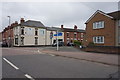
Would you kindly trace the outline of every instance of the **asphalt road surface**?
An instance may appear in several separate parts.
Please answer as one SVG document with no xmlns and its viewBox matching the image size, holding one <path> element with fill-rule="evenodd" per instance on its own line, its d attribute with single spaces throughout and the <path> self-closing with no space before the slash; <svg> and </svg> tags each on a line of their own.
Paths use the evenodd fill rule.
<svg viewBox="0 0 120 80">
<path fill-rule="evenodd" d="M 87 61 L 80 60 L 69 58 L 68 58 L 57 56 L 41 53 L 37 50 L 40 48 L 3 48 L 2 53 L 3 54 L 2 57 L 2 74 L 3 78 L 28 78 L 32 80 L 34 80 L 36 78 L 108 78 L 110 74 L 114 73 L 118 71 L 118 67 L 115 66 L 105 65 L 98 63 L 91 62 Z"/>
</svg>

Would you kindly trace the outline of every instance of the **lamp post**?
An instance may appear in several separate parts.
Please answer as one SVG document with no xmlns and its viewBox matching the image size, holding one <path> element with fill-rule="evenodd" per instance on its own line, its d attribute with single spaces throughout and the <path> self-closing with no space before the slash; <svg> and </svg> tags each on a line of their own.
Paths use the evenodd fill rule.
<svg viewBox="0 0 120 80">
<path fill-rule="evenodd" d="M 8 31 L 8 48 L 10 45 L 10 18 L 12 17 L 8 16 L 7 16 L 9 20 L 9 24 Z"/>
</svg>

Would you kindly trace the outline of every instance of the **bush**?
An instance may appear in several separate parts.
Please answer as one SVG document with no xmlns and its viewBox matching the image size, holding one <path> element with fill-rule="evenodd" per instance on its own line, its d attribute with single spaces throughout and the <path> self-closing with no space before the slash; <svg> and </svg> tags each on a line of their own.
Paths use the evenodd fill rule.
<svg viewBox="0 0 120 80">
<path fill-rule="evenodd" d="M 82 46 L 82 43 L 76 40 L 74 41 L 74 45 L 80 46 L 81 44 Z"/>
<path fill-rule="evenodd" d="M 95 43 L 91 42 L 89 42 L 88 46 L 95 46 Z"/>
</svg>

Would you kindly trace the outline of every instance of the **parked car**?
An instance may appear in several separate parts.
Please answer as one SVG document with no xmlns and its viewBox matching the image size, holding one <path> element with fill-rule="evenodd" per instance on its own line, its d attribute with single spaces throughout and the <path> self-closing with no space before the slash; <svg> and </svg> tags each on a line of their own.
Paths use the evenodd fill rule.
<svg viewBox="0 0 120 80">
<path fill-rule="evenodd" d="M 68 43 L 67 46 L 74 46 L 74 44 L 72 43 Z"/>
<path fill-rule="evenodd" d="M 6 43 L 2 43 L 1 46 L 4 47 L 8 47 L 8 44 Z"/>
<path fill-rule="evenodd" d="M 59 42 L 59 44 L 58 42 L 59 46 L 64 46 L 64 42 Z M 56 44 L 58 43 L 53 43 L 52 45 L 53 47 L 58 45 Z"/>
</svg>

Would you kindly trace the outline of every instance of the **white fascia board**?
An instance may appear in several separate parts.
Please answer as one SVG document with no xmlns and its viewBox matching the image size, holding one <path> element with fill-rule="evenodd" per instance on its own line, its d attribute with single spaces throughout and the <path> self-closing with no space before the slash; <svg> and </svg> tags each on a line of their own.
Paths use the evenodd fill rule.
<svg viewBox="0 0 120 80">
<path fill-rule="evenodd" d="M 108 17 L 112 19 L 113 19 L 113 17 L 108 15 L 105 13 L 99 10 L 97 10 L 85 23 L 85 24 L 89 22 L 97 13 L 99 13 Z"/>
</svg>

